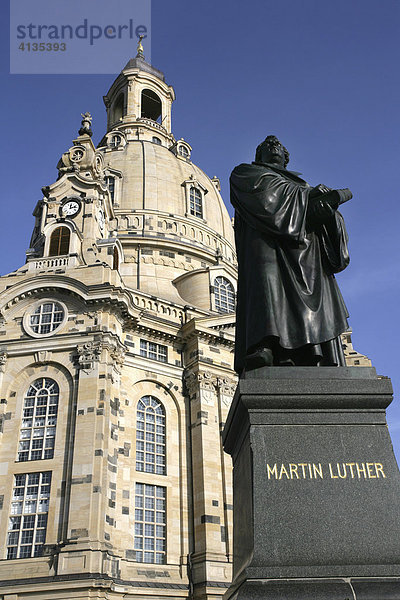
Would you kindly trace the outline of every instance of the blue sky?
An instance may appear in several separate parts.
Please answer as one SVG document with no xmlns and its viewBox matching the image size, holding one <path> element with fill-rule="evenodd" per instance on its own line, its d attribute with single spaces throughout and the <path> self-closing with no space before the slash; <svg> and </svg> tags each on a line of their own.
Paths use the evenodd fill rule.
<svg viewBox="0 0 400 600">
<path fill-rule="evenodd" d="M 279 0 L 217 1 L 152 0 L 152 64 L 164 71 L 168 82 L 174 86 L 177 96 L 173 110 L 173 131 L 177 138 L 184 137 L 193 147 L 192 160 L 208 173 L 221 178 L 223 198 L 229 208 L 228 177 L 236 163 L 252 161 L 255 147 L 267 134 L 276 134 L 291 152 L 290 168 L 301 172 L 311 184 L 323 183 L 332 187 L 350 187 L 355 198 L 342 208 L 350 237 L 351 264 L 337 279 L 349 310 L 355 348 L 370 357 L 379 374 L 391 377 L 397 395 L 387 414 L 395 449 L 400 457 L 399 284 L 399 122 L 400 88 L 398 75 L 400 8 L 399 0 Z M 3 1 L 0 65 L 2 85 L 1 104 L 3 145 L 1 218 L 3 227 L 0 273 L 7 273 L 22 265 L 33 225 L 32 210 L 41 196 L 41 187 L 55 181 L 58 158 L 70 145 L 78 130 L 81 112 L 90 111 L 93 115 L 94 142 L 101 140 L 105 127 L 105 111 L 102 99 L 114 77 L 110 75 L 9 75 L 8 15 Z M 130 57 L 124 53 L 120 57 L 121 70 Z"/>
</svg>

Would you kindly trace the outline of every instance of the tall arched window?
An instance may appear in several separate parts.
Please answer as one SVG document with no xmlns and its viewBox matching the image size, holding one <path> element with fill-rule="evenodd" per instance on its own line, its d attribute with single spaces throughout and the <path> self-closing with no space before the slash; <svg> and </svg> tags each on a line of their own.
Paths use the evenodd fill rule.
<svg viewBox="0 0 400 600">
<path fill-rule="evenodd" d="M 53 458 L 57 418 L 59 395 L 59 389 L 58 385 L 54 380 L 47 378 L 39 378 L 31 384 L 24 398 L 23 414 L 18 452 L 18 460 L 22 461 L 46 459 Z"/>
<path fill-rule="evenodd" d="M 203 217 L 202 194 L 200 190 L 193 186 L 190 189 L 190 214 L 197 217 L 201 218 Z"/>
<path fill-rule="evenodd" d="M 235 308 L 235 295 L 233 285 L 224 277 L 220 276 L 215 278 L 214 285 L 215 307 L 216 310 L 221 313 L 229 313 L 234 312 Z"/>
<path fill-rule="evenodd" d="M 124 115 L 124 95 L 121 93 L 116 100 L 114 104 L 113 111 L 113 122 L 115 123 L 121 120 L 121 119 Z"/>
<path fill-rule="evenodd" d="M 137 408 L 136 458 L 136 470 L 138 471 L 162 475 L 166 475 L 165 413 L 163 405 L 155 398 L 151 396 L 144 396 L 139 400 Z"/>
<path fill-rule="evenodd" d="M 149 89 L 143 89 L 141 96 L 141 117 L 150 119 L 154 121 L 160 120 L 162 111 L 162 106 L 161 101 L 159 97 L 156 93 Z"/>
<path fill-rule="evenodd" d="M 108 187 L 108 188 L 110 195 L 111 202 L 114 203 L 115 197 L 115 177 L 111 176 L 106 176 L 105 178 L 105 182 Z"/>
<path fill-rule="evenodd" d="M 118 270 L 119 266 L 119 253 L 117 248 L 115 247 L 114 246 L 113 253 L 113 270 Z"/>
<path fill-rule="evenodd" d="M 68 254 L 69 250 L 70 238 L 70 228 L 63 226 L 55 228 L 51 235 L 49 249 L 49 256 L 56 256 Z"/>
</svg>

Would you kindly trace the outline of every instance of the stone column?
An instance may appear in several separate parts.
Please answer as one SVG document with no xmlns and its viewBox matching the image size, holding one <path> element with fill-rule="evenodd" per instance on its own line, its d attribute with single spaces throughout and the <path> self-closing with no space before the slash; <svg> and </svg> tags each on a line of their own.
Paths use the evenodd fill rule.
<svg viewBox="0 0 400 600">
<path fill-rule="evenodd" d="M 233 501 L 232 478 L 232 461 L 229 455 L 223 450 L 222 437 L 220 434 L 220 456 L 222 480 L 222 489 L 224 504 L 224 521 L 225 549 L 227 560 L 232 564 L 233 556 Z M 221 433 L 224 427 L 228 412 L 231 405 L 237 384 L 234 379 L 217 377 L 217 385 L 220 429 Z"/>
<path fill-rule="evenodd" d="M 102 572 L 110 574 L 117 571 L 117 558 L 107 562 L 107 551 L 114 546 L 109 542 L 111 535 L 106 529 L 114 533 L 115 511 L 115 500 L 116 488 L 118 427 L 116 423 L 118 418 L 120 373 L 124 355 L 122 346 L 108 334 L 98 336 L 92 341 L 77 346 L 76 361 L 79 377 L 77 393 L 76 416 L 72 470 L 68 488 L 69 500 L 67 543 L 60 553 L 58 575 L 87 572 Z"/>
<path fill-rule="evenodd" d="M 192 371 L 186 374 L 186 386 L 190 397 L 192 473 L 193 487 L 194 543 L 194 550 L 191 557 L 195 597 L 207 598 L 207 587 L 227 580 L 227 562 L 225 542 L 226 531 L 225 526 L 223 482 L 221 471 L 220 421 L 217 390 L 218 380 L 216 375 L 208 371 Z"/>
</svg>

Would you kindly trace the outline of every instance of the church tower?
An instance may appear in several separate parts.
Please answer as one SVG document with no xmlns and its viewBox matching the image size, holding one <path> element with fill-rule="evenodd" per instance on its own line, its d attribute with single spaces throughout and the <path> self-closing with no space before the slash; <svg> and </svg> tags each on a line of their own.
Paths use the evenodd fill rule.
<svg viewBox="0 0 400 600">
<path fill-rule="evenodd" d="M 25 265 L 0 279 L 0 382 L 1 386 L 0 481 L 0 597 L 9 600 L 44 600 L 156 598 L 221 598 L 231 579 L 232 545 L 231 463 L 221 446 L 220 435 L 234 391 L 233 344 L 236 272 L 232 224 L 219 192 L 218 178 L 211 179 L 191 161 L 192 148 L 187 141 L 174 139 L 170 112 L 175 95 L 161 72 L 146 62 L 140 48 L 137 57 L 129 61 L 104 98 L 107 114 L 107 131 L 97 148 L 93 145 L 91 115 L 85 112 L 78 135 L 58 162 L 58 180 L 43 188 L 43 197 L 34 209 L 35 224 Z"/>
</svg>

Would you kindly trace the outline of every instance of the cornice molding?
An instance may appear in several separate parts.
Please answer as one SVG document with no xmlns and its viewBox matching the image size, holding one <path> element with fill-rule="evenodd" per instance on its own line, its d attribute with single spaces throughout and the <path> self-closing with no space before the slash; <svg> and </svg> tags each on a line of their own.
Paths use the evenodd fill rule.
<svg viewBox="0 0 400 600">
<path fill-rule="evenodd" d="M 233 348 L 235 340 L 234 335 L 226 332 L 220 331 L 216 329 L 212 329 L 201 324 L 200 319 L 193 318 L 182 327 L 180 334 L 182 341 L 186 342 L 194 338 L 199 338 L 208 341 L 212 341 L 216 345 L 220 345 Z"/>
<path fill-rule="evenodd" d="M 37 295 L 44 292 L 48 294 L 54 293 L 73 296 L 84 302 L 89 307 L 107 306 L 114 310 L 120 311 L 121 316 L 124 321 L 124 326 L 128 328 L 134 327 L 139 321 L 143 311 L 134 304 L 132 293 L 127 290 L 108 283 L 100 285 L 87 286 L 78 280 L 73 278 L 56 275 L 45 275 L 26 280 L 19 282 L 4 292 L 2 300 L 1 307 L 5 312 L 20 301 L 28 298 L 32 298 Z"/>
</svg>

